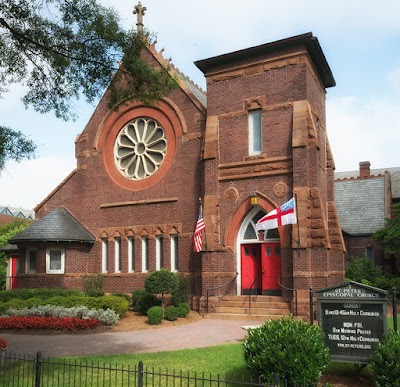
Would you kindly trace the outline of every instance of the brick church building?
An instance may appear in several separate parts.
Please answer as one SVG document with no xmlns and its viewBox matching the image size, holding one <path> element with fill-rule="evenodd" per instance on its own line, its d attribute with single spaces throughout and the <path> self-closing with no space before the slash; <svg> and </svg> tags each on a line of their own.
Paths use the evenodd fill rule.
<svg viewBox="0 0 400 387">
<path fill-rule="evenodd" d="M 207 289 L 230 283 L 217 294 L 239 295 L 254 292 L 263 295 L 282 295 L 290 297 L 294 288 L 305 305 L 309 287 L 317 289 L 344 282 L 344 245 L 334 201 L 334 163 L 327 135 L 325 104 L 327 88 L 335 86 L 335 81 L 317 38 L 310 33 L 301 35 L 197 61 L 195 65 L 204 73 L 207 85 L 206 94 L 173 66 L 170 74 L 179 78 L 179 88 L 153 106 L 146 106 L 139 101 L 132 101 L 115 111 L 108 108 L 108 92 L 101 100 L 88 123 L 76 140 L 76 168 L 35 208 L 37 221 L 11 240 L 19 249 L 18 283 L 20 287 L 51 287 L 82 288 L 82 275 L 103 273 L 105 292 L 129 292 L 142 288 L 147 274 L 162 267 L 190 276 L 192 300 L 206 296 Z M 255 228 L 257 220 L 293 197 L 297 200 L 298 223 L 269 230 L 264 240 L 259 241 Z M 202 202 L 205 226 L 202 252 L 196 253 L 193 248 L 193 234 L 199 211 L 199 198 Z M 167 61 L 153 44 L 142 54 L 152 66 L 168 65 Z"/>
</svg>

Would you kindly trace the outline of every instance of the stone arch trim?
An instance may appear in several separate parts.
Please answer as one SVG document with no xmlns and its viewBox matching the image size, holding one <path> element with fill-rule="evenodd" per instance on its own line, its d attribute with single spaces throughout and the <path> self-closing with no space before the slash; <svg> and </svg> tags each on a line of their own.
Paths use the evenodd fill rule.
<svg viewBox="0 0 400 387">
<path fill-rule="evenodd" d="M 241 226 L 244 220 L 247 215 L 252 209 L 249 196 L 241 203 L 235 212 L 230 219 L 227 226 L 225 235 L 224 240 L 224 244 L 226 248 L 233 250 L 236 243 L 238 233 Z M 256 193 L 258 200 L 258 205 L 268 213 L 279 206 L 266 196 L 256 191 Z M 289 232 L 288 227 L 283 226 L 278 229 L 280 236 L 281 244 L 286 245 L 290 243 L 290 236 Z"/>
<path fill-rule="evenodd" d="M 101 124 L 96 134 L 95 144 L 95 148 L 102 153 L 103 161 L 107 173 L 113 182 L 123 188 L 134 191 L 138 191 L 146 189 L 160 181 L 171 167 L 175 158 L 177 139 L 183 135 L 187 130 L 187 126 L 183 116 L 179 111 L 176 105 L 168 100 L 161 100 L 157 105 L 151 106 L 146 106 L 140 103 L 128 103 L 127 105 L 121 106 L 118 110 L 110 112 Z M 123 176 L 118 170 L 114 161 L 114 144 L 118 134 L 123 127 L 130 121 L 143 116 L 157 120 L 163 128 L 165 132 L 168 144 L 168 149 L 164 160 L 157 172 L 143 180 L 130 180 Z"/>
</svg>

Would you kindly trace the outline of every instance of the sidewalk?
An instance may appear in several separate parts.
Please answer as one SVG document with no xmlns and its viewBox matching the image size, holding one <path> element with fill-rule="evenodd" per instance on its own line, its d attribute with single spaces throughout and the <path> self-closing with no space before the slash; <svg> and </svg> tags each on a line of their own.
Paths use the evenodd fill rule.
<svg viewBox="0 0 400 387">
<path fill-rule="evenodd" d="M 113 333 L 52 335 L 43 335 L 9 334 L 4 331 L 0 335 L 9 342 L 8 351 L 23 354 L 35 354 L 39 351 L 46 357 L 64 356 L 120 354 L 167 351 L 191 348 L 198 348 L 230 343 L 241 343 L 247 332 L 241 327 L 249 325 L 249 321 L 203 319 L 190 324 L 156 329 Z"/>
</svg>

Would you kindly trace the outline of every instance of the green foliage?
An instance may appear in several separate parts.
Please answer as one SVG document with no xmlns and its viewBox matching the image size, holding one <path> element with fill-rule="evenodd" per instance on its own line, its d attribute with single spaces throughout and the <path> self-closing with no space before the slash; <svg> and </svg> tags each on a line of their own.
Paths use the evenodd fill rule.
<svg viewBox="0 0 400 387">
<path fill-rule="evenodd" d="M 369 258 L 363 257 L 352 257 L 349 262 L 346 263 L 346 277 L 353 281 L 361 283 L 365 283 L 365 279 L 367 281 L 366 284 L 374 284 L 378 277 L 380 277 L 382 272 L 380 268 L 374 265 L 374 264 Z"/>
<path fill-rule="evenodd" d="M 178 278 L 177 274 L 170 271 L 166 269 L 160 269 L 160 270 L 152 272 L 149 274 L 145 281 L 145 289 L 148 293 L 157 294 L 166 294 L 166 293 L 170 294 L 177 288 L 178 284 Z"/>
<path fill-rule="evenodd" d="M 400 334 L 392 332 L 377 348 L 371 358 L 370 365 L 374 373 L 377 386 L 392 387 L 399 387 L 400 375 Z"/>
<path fill-rule="evenodd" d="M 22 161 L 24 159 L 32 159 L 35 155 L 36 146 L 33 141 L 27 138 L 23 133 L 4 126 L 0 126 L 0 172 L 4 168 L 6 161 L 11 160 L 18 162 Z"/>
<path fill-rule="evenodd" d="M 178 276 L 178 286 L 173 290 L 171 300 L 173 304 L 173 305 L 178 306 L 182 303 L 188 303 L 189 301 L 190 289 L 190 281 L 189 277 L 186 276 L 181 273 Z"/>
<path fill-rule="evenodd" d="M 40 113 L 54 112 L 57 117 L 64 119 L 76 118 L 75 102 L 82 96 L 91 103 L 101 96 L 111 82 L 109 97 L 110 106 L 114 107 L 128 99 L 140 100 L 147 104 L 157 101 L 177 87 L 177 81 L 169 74 L 168 69 L 161 66 L 154 68 L 141 58 L 141 52 L 155 40 L 148 32 L 125 31 L 120 24 L 119 17 L 113 9 L 102 6 L 97 0 L 58 1 L 54 0 L 8 0 L 0 2 L 0 50 L 1 54 L 0 67 L 0 97 L 7 91 L 7 87 L 17 83 L 26 85 L 28 90 L 22 100 L 25 106 L 31 106 Z M 30 156 L 35 147 L 32 142 L 16 132 L 10 131 L 10 135 L 17 135 L 1 149 L 0 140 L 0 162 L 10 158 L 19 159 Z M 17 144 L 15 150 L 22 149 L 21 153 L 15 152 L 8 146 L 13 143 Z"/>
<path fill-rule="evenodd" d="M 51 297 L 62 296 L 62 297 L 77 296 L 83 296 L 82 292 L 78 290 L 72 289 L 48 288 L 37 288 L 33 289 L 25 288 L 18 289 L 14 289 L 9 291 L 0 291 L 0 300 L 5 302 L 11 299 L 16 298 L 24 300 L 34 297 L 41 299 L 47 299 Z"/>
<path fill-rule="evenodd" d="M 307 385 L 315 383 L 320 377 L 323 371 L 329 363 L 330 358 L 328 349 L 324 345 L 323 334 L 318 326 L 309 324 L 301 320 L 297 321 L 292 317 L 267 321 L 260 327 L 254 329 L 250 329 L 243 345 L 244 349 L 244 357 L 248 368 L 253 377 L 258 377 L 267 382 L 274 382 L 274 373 L 278 373 L 280 377 L 298 385 Z"/>
<path fill-rule="evenodd" d="M 0 225 L 0 248 L 4 247 L 8 243 L 9 239 L 25 229 L 31 222 L 30 221 L 21 219 L 20 221 L 19 219 L 7 224 Z M 6 268 L 7 262 L 6 254 L 0 252 L 0 277 L 5 276 L 6 272 Z M 4 161 L 5 161 L 4 156 L 8 157 L 7 154 L 8 150 L 5 149 L 6 155 L 2 154 L 2 129 L 0 126 L 0 172 Z M 5 290 L 5 282 L 0 284 L 0 289 L 2 284 Z"/>
<path fill-rule="evenodd" d="M 374 239 L 382 244 L 385 252 L 392 254 L 400 253 L 400 202 L 392 206 L 392 215 L 391 219 L 386 219 L 386 226 L 382 229 L 378 230 L 373 236 Z"/>
<path fill-rule="evenodd" d="M 169 305 L 165 310 L 165 319 L 166 319 L 170 321 L 174 321 L 178 319 L 179 314 L 178 307 L 177 307 L 173 305 Z"/>
<path fill-rule="evenodd" d="M 179 304 L 177 308 L 178 308 L 178 317 L 183 318 L 187 318 L 185 317 L 189 314 L 190 310 L 189 304 L 185 303 L 180 303 L 182 304 Z"/>
<path fill-rule="evenodd" d="M 137 308 L 137 303 L 140 298 L 146 293 L 144 290 L 133 290 L 132 295 L 132 309 L 135 311 L 139 311 Z"/>
<path fill-rule="evenodd" d="M 100 297 L 104 295 L 103 285 L 104 281 L 104 278 L 102 274 L 98 274 L 94 275 L 84 275 L 82 278 L 82 282 L 84 290 L 84 293 L 89 296 L 96 297 Z"/>
<path fill-rule="evenodd" d="M 141 290 L 139 294 L 138 292 L 134 295 L 135 303 L 133 304 L 133 308 L 136 312 L 137 311 L 143 315 L 147 315 L 147 310 L 154 306 L 160 306 L 162 303 L 162 301 L 154 295 Z"/>
<path fill-rule="evenodd" d="M 121 297 L 127 300 L 129 304 L 131 301 L 131 299 L 129 295 L 125 293 L 119 292 L 115 292 L 111 293 L 112 296 Z"/>
<path fill-rule="evenodd" d="M 157 325 L 161 323 L 163 318 L 163 310 L 161 306 L 154 306 L 147 310 L 147 314 L 148 318 L 150 324 L 155 325 Z"/>
<path fill-rule="evenodd" d="M 82 306 L 86 306 L 90 309 L 101 309 L 105 310 L 110 309 L 112 310 L 121 317 L 123 317 L 127 315 L 129 304 L 128 302 L 124 297 L 112 296 L 92 297 L 81 295 L 58 295 L 46 298 L 35 297 L 37 298 L 11 298 L 7 301 L 0 302 L 0 312 L 3 312 L 9 308 L 18 309 L 35 307 L 41 305 L 50 305 L 67 308 Z M 35 299 L 38 302 L 35 304 Z"/>
</svg>

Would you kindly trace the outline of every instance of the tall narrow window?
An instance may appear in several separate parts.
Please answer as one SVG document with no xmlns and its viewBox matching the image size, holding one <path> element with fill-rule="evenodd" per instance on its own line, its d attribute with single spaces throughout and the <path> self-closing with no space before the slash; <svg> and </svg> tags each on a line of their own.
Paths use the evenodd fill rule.
<svg viewBox="0 0 400 387">
<path fill-rule="evenodd" d="M 36 258 L 37 254 L 36 250 L 28 249 L 26 251 L 26 273 L 36 273 Z"/>
<path fill-rule="evenodd" d="M 128 240 L 128 271 L 130 272 L 134 272 L 135 268 L 135 246 L 134 237 L 129 237 Z"/>
<path fill-rule="evenodd" d="M 102 240 L 102 271 L 103 273 L 107 273 L 108 271 L 108 239 L 104 238 Z"/>
<path fill-rule="evenodd" d="M 249 143 L 249 155 L 256 155 L 261 153 L 262 149 L 262 132 L 261 127 L 262 129 L 261 121 L 262 115 L 262 111 L 263 110 L 259 109 L 249 111 L 248 116 Z"/>
<path fill-rule="evenodd" d="M 148 242 L 148 238 L 147 236 L 143 236 L 142 239 L 142 272 L 148 272 L 149 268 L 149 261 Z"/>
<path fill-rule="evenodd" d="M 177 272 L 179 269 L 179 264 L 178 245 L 178 236 L 176 235 L 171 235 L 171 271 L 173 272 Z"/>
<path fill-rule="evenodd" d="M 163 267 L 163 236 L 161 235 L 157 235 L 156 238 L 156 270 L 161 270 L 159 269 Z"/>
<path fill-rule="evenodd" d="M 122 261 L 121 254 L 122 256 L 121 238 L 120 239 L 119 237 L 114 239 L 115 255 L 115 272 L 121 272 Z"/>
</svg>

